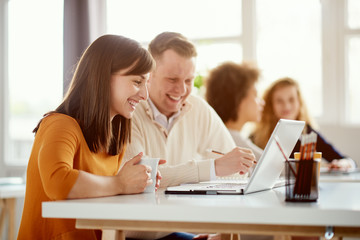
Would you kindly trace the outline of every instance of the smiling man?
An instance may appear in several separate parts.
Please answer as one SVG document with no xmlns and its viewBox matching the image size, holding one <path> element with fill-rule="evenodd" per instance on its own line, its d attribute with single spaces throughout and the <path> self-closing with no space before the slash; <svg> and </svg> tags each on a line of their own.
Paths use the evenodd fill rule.
<svg viewBox="0 0 360 240">
<path fill-rule="evenodd" d="M 246 173 L 252 167 L 255 157 L 251 150 L 244 148 L 236 147 L 233 139 L 220 118 L 204 99 L 191 94 L 195 73 L 195 62 L 197 53 L 193 44 L 181 34 L 173 32 L 165 32 L 158 35 L 149 45 L 149 50 L 156 62 L 156 67 L 150 74 L 148 86 L 149 96 L 148 101 L 140 102 L 135 111 L 132 124 L 132 139 L 126 150 L 125 159 L 130 159 L 135 153 L 143 152 L 145 156 L 162 158 L 168 161 L 159 167 L 162 178 L 160 187 L 164 187 L 189 182 L 195 182 L 212 180 L 219 176 L 224 176 L 236 173 Z M 170 235 L 160 239 L 192 239 L 193 235 L 187 235 L 177 237 Z M 227 154 L 214 159 L 214 154 L 209 153 L 208 149 L 213 149 Z M 144 238 L 144 233 L 133 233 L 127 233 L 127 237 Z M 153 233 L 152 238 L 158 239 L 167 233 Z"/>
<path fill-rule="evenodd" d="M 180 184 L 186 182 L 195 182 L 212 180 L 219 176 L 224 176 L 236 173 L 246 173 L 252 166 L 255 159 L 253 152 L 247 148 L 236 147 L 232 138 L 222 121 L 213 109 L 201 98 L 191 94 L 195 73 L 195 64 L 197 53 L 193 44 L 181 34 L 173 32 L 165 32 L 158 35 L 149 45 L 149 50 L 156 62 L 156 68 L 151 72 L 148 85 L 149 97 L 148 101 L 140 102 L 134 113 L 132 131 L 132 138 L 125 155 L 125 159 L 141 151 L 148 157 L 157 157 L 167 160 L 167 163 L 159 167 L 162 176 L 161 187 Z M 213 149 L 227 154 L 222 156 L 209 153 L 208 149 Z"/>
</svg>

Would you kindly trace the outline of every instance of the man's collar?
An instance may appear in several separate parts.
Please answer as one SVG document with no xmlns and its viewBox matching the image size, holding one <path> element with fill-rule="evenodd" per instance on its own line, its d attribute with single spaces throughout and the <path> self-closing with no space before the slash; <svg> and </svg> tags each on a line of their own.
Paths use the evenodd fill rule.
<svg viewBox="0 0 360 240">
<path fill-rule="evenodd" d="M 177 112 L 172 115 L 171 117 L 167 118 L 167 116 L 166 116 L 159 111 L 158 109 L 149 97 L 148 100 L 149 106 L 151 109 L 152 110 L 154 119 L 155 119 L 161 116 L 163 118 L 170 119 L 175 118 L 180 115 L 181 109 Z"/>
<path fill-rule="evenodd" d="M 152 102 L 150 98 L 148 100 L 149 106 L 153 113 L 153 120 L 162 126 L 169 132 L 173 125 L 175 120 L 176 119 L 180 116 L 181 112 L 181 110 L 178 111 L 168 118 L 158 110 L 154 103 Z"/>
<path fill-rule="evenodd" d="M 161 113 L 156 107 L 149 97 L 146 101 L 143 101 L 141 105 L 143 105 L 145 111 L 150 118 L 151 119 L 155 119 L 155 111 L 156 111 L 161 114 Z M 183 104 L 179 112 L 180 112 L 180 116 L 184 115 L 187 112 L 192 108 L 192 105 L 188 98 Z M 187 97 L 190 98 L 191 98 L 191 95 Z M 154 106 L 153 108 L 151 105 L 151 104 Z"/>
</svg>

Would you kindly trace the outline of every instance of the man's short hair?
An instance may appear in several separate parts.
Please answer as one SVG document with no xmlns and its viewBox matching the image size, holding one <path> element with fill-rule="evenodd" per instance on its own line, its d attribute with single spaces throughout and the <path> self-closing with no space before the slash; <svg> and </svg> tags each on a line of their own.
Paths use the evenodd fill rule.
<svg viewBox="0 0 360 240">
<path fill-rule="evenodd" d="M 198 56 L 197 55 L 196 49 L 195 47 L 186 37 L 179 33 L 173 32 L 163 32 L 155 37 L 150 43 L 148 49 L 151 54 L 153 58 L 158 59 L 162 55 L 165 50 L 171 49 L 181 56 L 189 58 Z"/>
</svg>

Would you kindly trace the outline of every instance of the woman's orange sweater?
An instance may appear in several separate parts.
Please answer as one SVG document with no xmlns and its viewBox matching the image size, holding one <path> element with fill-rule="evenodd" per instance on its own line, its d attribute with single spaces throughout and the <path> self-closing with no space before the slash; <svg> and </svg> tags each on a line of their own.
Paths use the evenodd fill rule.
<svg viewBox="0 0 360 240">
<path fill-rule="evenodd" d="M 67 115 L 55 113 L 43 119 L 36 135 L 33 146 L 27 169 L 26 188 L 26 192 L 24 206 L 21 223 L 18 235 L 18 240 L 27 239 L 97 239 L 101 238 L 101 232 L 92 230 L 80 230 L 75 228 L 75 219 L 65 219 L 43 218 L 41 213 L 42 209 L 41 204 L 45 201 L 65 200 L 77 179 L 79 173 L 79 169 L 96 175 L 111 176 L 116 175 L 119 169 L 123 154 L 112 156 L 105 153 L 94 153 L 90 151 L 77 121 L 71 117 Z"/>
</svg>

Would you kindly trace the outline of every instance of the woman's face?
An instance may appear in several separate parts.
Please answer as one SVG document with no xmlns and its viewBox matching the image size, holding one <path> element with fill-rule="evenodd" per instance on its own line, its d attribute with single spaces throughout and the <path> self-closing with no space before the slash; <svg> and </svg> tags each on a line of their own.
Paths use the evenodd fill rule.
<svg viewBox="0 0 360 240">
<path fill-rule="evenodd" d="M 142 100 L 146 100 L 148 97 L 147 82 L 150 74 L 138 75 L 124 75 L 129 69 L 123 69 L 111 75 L 111 107 L 110 111 L 111 115 L 111 119 L 118 114 L 124 117 L 129 119 L 132 117 L 137 104 Z"/>
<path fill-rule="evenodd" d="M 264 105 L 264 101 L 260 98 L 257 95 L 257 90 L 254 84 L 253 86 L 249 88 L 247 95 L 241 102 L 240 105 L 240 111 L 237 115 L 241 118 L 246 122 L 259 122 L 261 119 L 262 114 Z"/>
<path fill-rule="evenodd" d="M 275 90 L 272 98 L 273 106 L 273 110 L 275 115 L 278 119 L 282 118 L 284 119 L 297 120 L 300 110 L 300 103 L 296 87 L 294 86 L 285 86 L 287 87 L 282 87 Z"/>
</svg>

